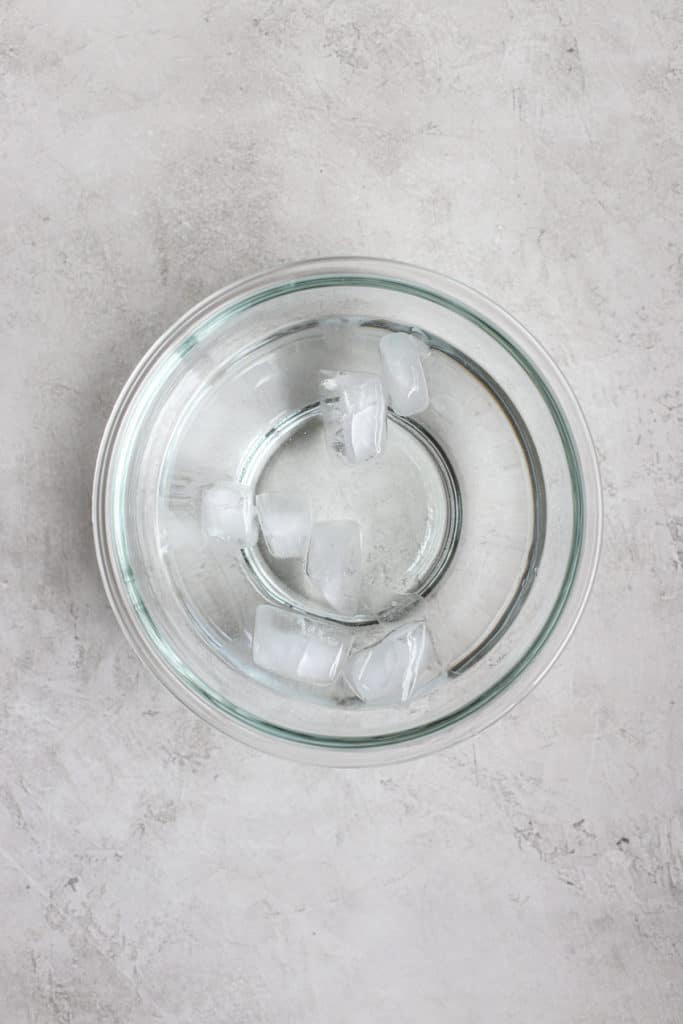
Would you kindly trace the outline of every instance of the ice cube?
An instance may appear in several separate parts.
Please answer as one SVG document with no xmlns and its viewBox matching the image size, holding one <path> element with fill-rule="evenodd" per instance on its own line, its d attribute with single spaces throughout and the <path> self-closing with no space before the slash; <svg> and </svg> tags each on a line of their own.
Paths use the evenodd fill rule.
<svg viewBox="0 0 683 1024">
<path fill-rule="evenodd" d="M 427 344 L 416 336 L 406 333 L 398 332 L 382 336 L 380 343 L 383 382 L 393 410 L 401 416 L 411 416 L 423 411 L 429 406 L 429 393 L 421 359 L 428 351 Z"/>
<path fill-rule="evenodd" d="M 322 371 L 320 378 L 321 410 L 328 444 L 349 463 L 359 463 L 379 455 L 382 450 L 386 429 L 386 403 L 380 378 L 377 374 L 346 371 Z"/>
<path fill-rule="evenodd" d="M 362 581 L 361 566 L 361 533 L 359 524 L 351 519 L 316 522 L 312 527 L 306 571 L 324 598 L 333 608 L 346 614 L 353 614 L 358 611 Z"/>
<path fill-rule="evenodd" d="M 201 505 L 202 528 L 207 535 L 231 541 L 248 546 L 255 544 L 258 538 L 258 528 L 251 491 L 248 487 L 231 481 L 214 484 L 202 490 Z"/>
<path fill-rule="evenodd" d="M 305 556 L 310 536 L 312 515 L 310 499 L 301 495 L 270 492 L 257 494 L 256 503 L 262 534 L 271 553 L 278 558 L 293 558 Z"/>
<path fill-rule="evenodd" d="M 434 657 L 432 641 L 424 621 L 414 621 L 394 629 L 378 642 L 352 655 L 346 663 L 344 674 L 346 680 L 353 691 L 360 699 L 367 702 L 400 703 L 409 699 L 418 681 L 429 666 Z"/>
<path fill-rule="evenodd" d="M 320 685 L 333 683 L 338 676 L 349 647 L 349 641 L 343 635 L 326 628 L 293 611 L 268 605 L 259 605 L 256 610 L 252 646 L 252 657 L 256 665 L 278 675 Z"/>
</svg>

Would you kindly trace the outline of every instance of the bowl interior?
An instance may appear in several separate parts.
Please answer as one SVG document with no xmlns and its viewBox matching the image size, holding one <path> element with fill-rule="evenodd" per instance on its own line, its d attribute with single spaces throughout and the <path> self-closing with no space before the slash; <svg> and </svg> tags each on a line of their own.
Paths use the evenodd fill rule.
<svg viewBox="0 0 683 1024">
<path fill-rule="evenodd" d="M 497 699 L 516 684 L 529 688 L 560 648 L 578 615 L 594 568 L 599 532 L 599 496 L 590 441 L 575 403 L 552 363 L 517 324 L 467 289 L 403 267 L 382 275 L 320 264 L 273 274 L 215 297 L 162 338 L 129 383 L 103 446 L 99 491 L 106 576 L 127 631 L 165 682 L 219 725 L 323 748 L 364 749 L 414 741 L 463 722 Z M 360 648 L 411 620 L 425 621 L 433 644 L 433 669 L 407 704 L 363 704 L 342 685 L 312 686 L 256 667 L 251 655 L 256 608 L 264 603 L 295 610 Z M 205 490 L 224 480 L 238 481 L 255 493 L 295 494 L 309 499 L 314 521 L 343 520 L 359 523 L 363 540 L 362 594 L 353 612 L 333 610 L 310 580 L 302 558 L 275 558 L 262 540 L 247 548 L 207 535 L 201 520 Z M 326 444 L 319 388 L 321 372 L 380 372 L 380 338 L 391 332 L 410 332 L 429 348 L 423 364 L 430 400 L 424 412 L 406 418 L 390 410 L 382 456 L 347 466 Z M 573 590 L 582 571 L 580 595 Z"/>
</svg>

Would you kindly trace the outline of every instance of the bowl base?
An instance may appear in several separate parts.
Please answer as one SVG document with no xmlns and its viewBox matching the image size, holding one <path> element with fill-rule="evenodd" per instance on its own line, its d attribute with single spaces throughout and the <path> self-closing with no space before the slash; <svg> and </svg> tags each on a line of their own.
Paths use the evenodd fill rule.
<svg viewBox="0 0 683 1024">
<path fill-rule="evenodd" d="M 427 594 L 444 574 L 456 550 L 461 524 L 461 499 L 456 473 L 438 444 L 425 429 L 414 422 L 389 413 L 385 446 L 380 456 L 362 464 L 348 465 L 326 446 L 318 402 L 282 419 L 256 440 L 242 464 L 240 479 L 259 493 L 270 491 L 300 494 L 310 499 L 315 521 L 352 520 L 360 525 L 364 556 L 363 589 L 358 614 L 344 615 L 325 604 L 307 574 L 302 560 L 274 559 L 263 542 L 243 554 L 253 583 L 268 600 L 283 603 L 303 613 L 341 622 L 358 624 L 394 617 L 414 600 Z"/>
</svg>

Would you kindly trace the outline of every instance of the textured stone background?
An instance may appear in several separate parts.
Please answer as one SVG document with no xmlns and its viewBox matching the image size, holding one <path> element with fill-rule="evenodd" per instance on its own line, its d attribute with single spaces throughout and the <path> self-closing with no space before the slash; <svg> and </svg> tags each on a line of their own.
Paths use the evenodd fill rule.
<svg viewBox="0 0 683 1024">
<path fill-rule="evenodd" d="M 3 1024 L 348 1024 L 552 1021 L 571 1024 L 683 1021 L 683 728 L 682 719 L 683 505 L 682 192 L 683 15 L 679 0 L 547 0 L 348 0 L 344 1 L 6 0 L 0 4 L 1 529 L 0 836 L 0 1013 Z M 186 307 L 235 277 L 293 258 L 353 252 L 407 259 L 459 277 L 496 298 L 531 328 L 565 370 L 587 413 L 599 451 L 607 504 L 601 570 L 587 615 L 559 665 L 521 708 L 472 743 L 408 765 L 351 773 L 285 764 L 236 745 L 199 723 L 138 666 L 117 630 L 97 578 L 89 525 L 89 494 L 96 448 L 111 404 L 136 359 Z"/>
</svg>

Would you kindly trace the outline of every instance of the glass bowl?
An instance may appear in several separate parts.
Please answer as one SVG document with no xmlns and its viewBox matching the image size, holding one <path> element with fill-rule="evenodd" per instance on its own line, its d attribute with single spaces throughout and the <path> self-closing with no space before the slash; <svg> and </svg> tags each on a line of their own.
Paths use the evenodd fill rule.
<svg viewBox="0 0 683 1024">
<path fill-rule="evenodd" d="M 586 602 L 596 570 L 601 532 L 600 484 L 594 450 L 580 408 L 555 364 L 524 328 L 487 298 L 447 277 L 405 264 L 362 258 L 338 258 L 292 264 L 229 286 L 194 307 L 159 339 L 134 370 L 114 407 L 101 444 L 94 480 L 93 517 L 96 549 L 105 589 L 121 627 L 143 662 L 190 708 L 222 731 L 263 750 L 313 762 L 353 765 L 405 759 L 468 738 L 504 714 L 537 684 L 566 645 Z M 247 541 L 206 528 L 207 499 L 224 483 L 245 497 L 242 511 L 253 517 L 253 495 L 293 496 L 316 523 L 342 521 L 358 525 L 363 537 L 361 580 L 354 605 L 332 602 L 300 551 L 299 557 L 277 557 L 258 529 Z M 351 462 L 332 449 L 326 414 L 340 409 L 321 394 L 321 375 L 337 387 L 343 370 L 382 380 L 381 340 L 396 334 L 416 340 L 429 404 L 412 416 L 390 395 L 380 455 Z M 388 637 L 406 636 L 417 622 L 429 638 L 430 662 L 407 699 L 364 700 L 342 664 Z M 257 657 L 254 627 L 259 607 L 284 610 L 284 622 L 341 643 L 341 678 L 334 671 L 322 686 L 286 667 L 293 648 L 284 646 L 282 662 Z"/>
</svg>

